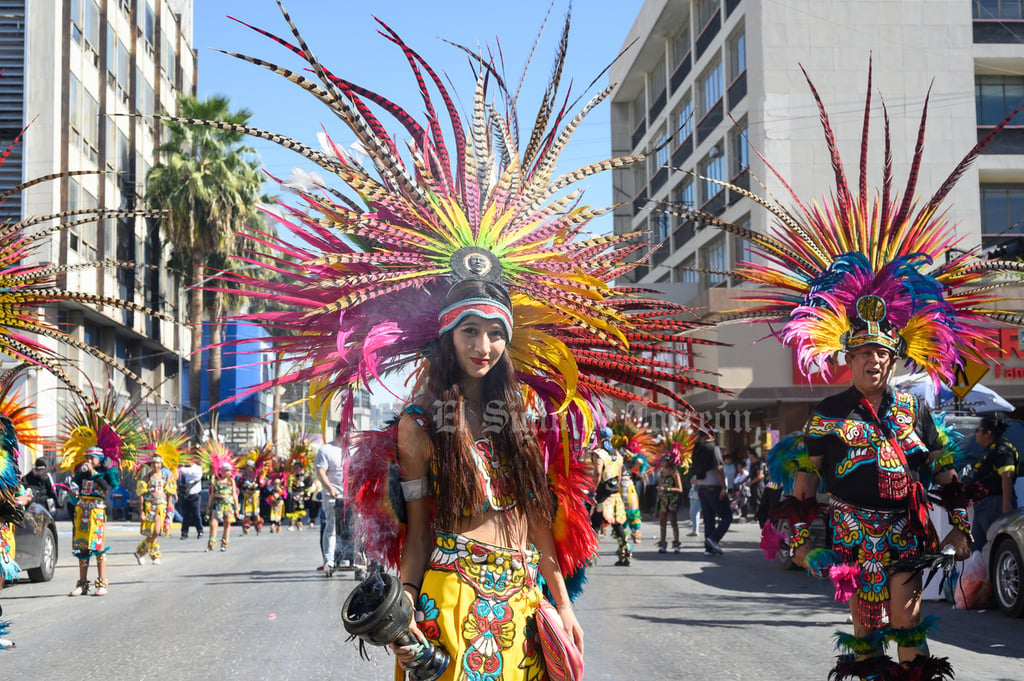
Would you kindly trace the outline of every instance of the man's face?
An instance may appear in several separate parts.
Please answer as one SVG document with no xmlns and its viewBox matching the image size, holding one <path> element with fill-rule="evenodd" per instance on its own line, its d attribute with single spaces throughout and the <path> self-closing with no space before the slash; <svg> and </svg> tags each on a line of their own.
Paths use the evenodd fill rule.
<svg viewBox="0 0 1024 681">
<path fill-rule="evenodd" d="M 885 389 L 893 363 L 893 353 L 884 347 L 876 345 L 866 345 L 848 354 L 847 362 L 851 369 L 854 385 L 862 394 L 870 394 L 877 393 Z"/>
</svg>

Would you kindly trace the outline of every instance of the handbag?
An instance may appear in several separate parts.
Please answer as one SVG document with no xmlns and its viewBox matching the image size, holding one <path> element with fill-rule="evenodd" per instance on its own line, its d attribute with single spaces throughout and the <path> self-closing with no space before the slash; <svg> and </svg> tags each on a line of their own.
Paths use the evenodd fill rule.
<svg viewBox="0 0 1024 681">
<path fill-rule="evenodd" d="M 581 681 L 583 677 L 584 665 L 583 657 L 572 638 L 563 628 L 562 621 L 554 605 L 544 597 L 536 613 L 536 621 L 539 638 L 548 676 L 553 681 Z"/>
</svg>

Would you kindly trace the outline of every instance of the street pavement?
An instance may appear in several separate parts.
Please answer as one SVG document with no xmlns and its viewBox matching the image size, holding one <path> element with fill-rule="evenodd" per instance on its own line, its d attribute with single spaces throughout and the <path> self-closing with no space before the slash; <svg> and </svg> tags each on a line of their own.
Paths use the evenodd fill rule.
<svg viewBox="0 0 1024 681">
<path fill-rule="evenodd" d="M 200 681 L 227 679 L 281 681 L 322 679 L 380 681 L 392 678 L 393 660 L 384 649 L 368 649 L 370 661 L 361 660 L 355 643 L 347 642 L 338 612 L 355 581 L 349 571 L 328 579 L 314 569 L 320 563 L 316 530 L 242 537 L 236 527 L 228 552 L 204 553 L 205 540 L 165 538 L 163 564 L 138 566 L 131 554 L 138 540 L 136 524 L 110 523 L 110 594 L 106 597 L 67 598 L 78 576 L 70 551 L 70 524 L 59 523 L 61 556 L 54 581 L 35 585 L 25 581 L 4 589 L 0 596 L 17 648 L 0 654 L 3 679 L 33 681 Z M 655 544 L 656 525 L 647 522 L 632 567 L 614 567 L 614 540 L 602 539 L 600 562 L 588 571 L 588 585 L 575 610 L 586 632 L 586 681 L 678 680 L 825 681 L 833 659 L 831 635 L 837 630 L 849 631 L 845 608 L 832 601 L 830 586 L 799 571 L 785 571 L 763 559 L 756 524 L 735 524 L 723 543 L 724 556 L 704 557 L 701 538 L 684 536 L 682 553 L 657 554 Z M 1019 681 L 1024 678 L 1024 620 L 1012 620 L 997 611 L 956 611 L 944 602 L 928 602 L 923 610 L 943 618 L 932 640 L 933 653 L 951 658 L 959 681 Z"/>
</svg>

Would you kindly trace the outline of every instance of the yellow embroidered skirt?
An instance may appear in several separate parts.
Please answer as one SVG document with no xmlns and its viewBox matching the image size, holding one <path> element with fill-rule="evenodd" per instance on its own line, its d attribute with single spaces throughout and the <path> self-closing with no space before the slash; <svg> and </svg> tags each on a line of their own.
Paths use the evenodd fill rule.
<svg viewBox="0 0 1024 681">
<path fill-rule="evenodd" d="M 146 499 L 144 499 L 142 504 L 140 533 L 145 536 L 166 534 L 168 528 L 165 527 L 165 522 L 168 518 L 168 505 L 166 501 L 161 503 Z"/>
<path fill-rule="evenodd" d="M 106 518 L 104 501 L 91 497 L 80 497 L 75 507 L 75 514 L 73 530 L 73 555 L 80 559 L 87 559 L 93 555 L 102 555 L 108 550 L 105 546 L 105 530 Z"/>
<path fill-rule="evenodd" d="M 443 646 L 451 656 L 451 663 L 440 681 L 546 681 L 547 675 L 536 633 L 535 614 L 543 594 L 536 585 L 539 555 L 536 551 L 527 550 L 524 561 L 521 553 L 454 534 L 437 533 L 417 606 L 417 625 L 428 639 Z M 395 678 L 400 681 L 406 677 L 399 666 Z"/>
</svg>

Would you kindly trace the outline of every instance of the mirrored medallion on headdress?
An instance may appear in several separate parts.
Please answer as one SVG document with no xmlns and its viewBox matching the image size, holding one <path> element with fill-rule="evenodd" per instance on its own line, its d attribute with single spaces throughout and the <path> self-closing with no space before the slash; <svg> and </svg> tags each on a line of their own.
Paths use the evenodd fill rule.
<svg viewBox="0 0 1024 681">
<path fill-rule="evenodd" d="M 470 279 L 475 279 L 500 283 L 502 275 L 502 265 L 496 256 L 485 248 L 474 246 L 467 246 L 457 250 L 451 257 L 450 262 L 455 282 Z"/>
</svg>

